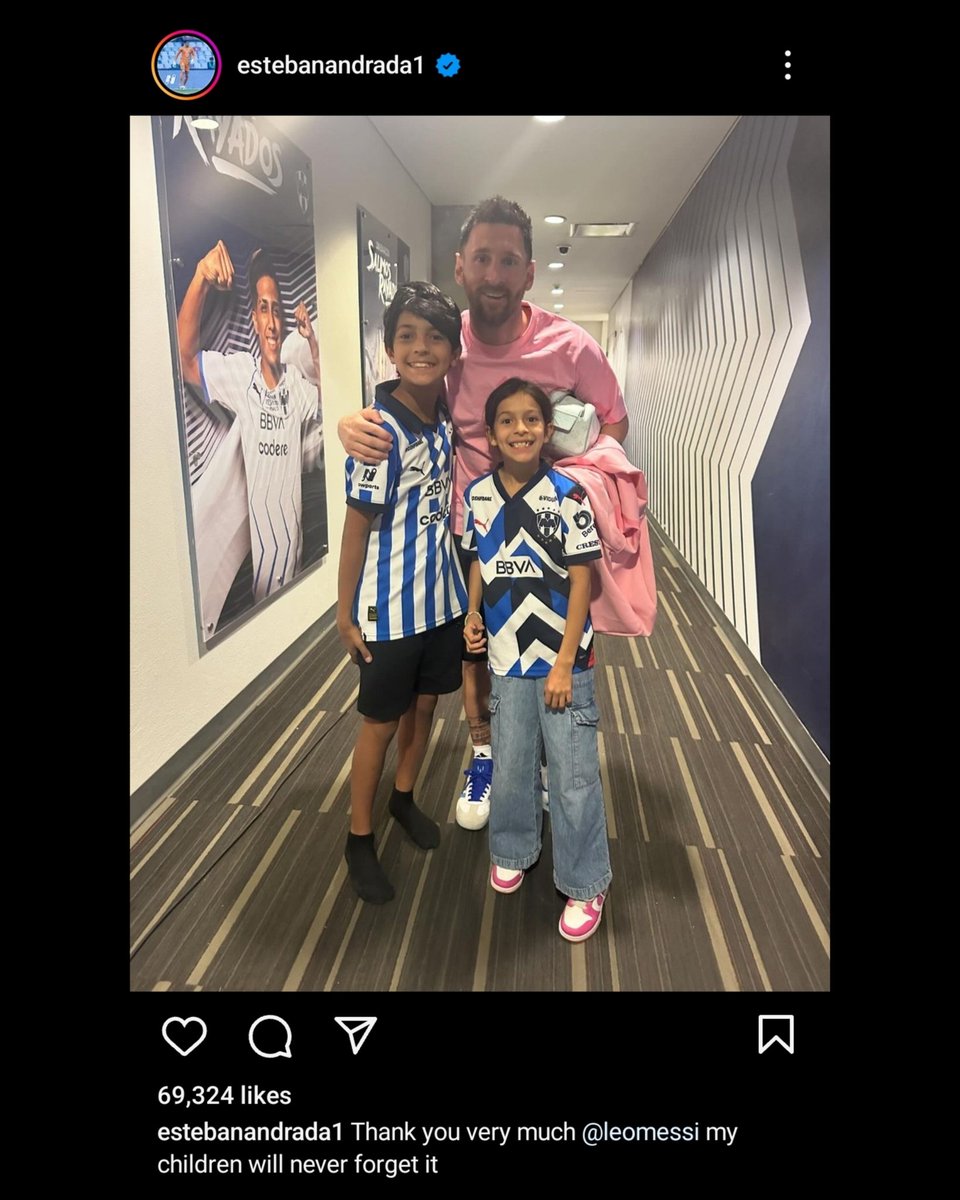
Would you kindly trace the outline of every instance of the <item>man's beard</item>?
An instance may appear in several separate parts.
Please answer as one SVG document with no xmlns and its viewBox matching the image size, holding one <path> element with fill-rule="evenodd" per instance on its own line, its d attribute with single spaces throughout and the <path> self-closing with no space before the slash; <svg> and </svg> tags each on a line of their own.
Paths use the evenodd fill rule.
<svg viewBox="0 0 960 1200">
<path fill-rule="evenodd" d="M 470 300 L 469 307 L 472 322 L 481 324 L 493 328 L 497 328 L 508 322 L 515 317 L 520 310 L 522 302 L 522 293 L 517 297 L 506 296 L 500 301 L 493 301 L 482 293 L 478 293 Z"/>
</svg>

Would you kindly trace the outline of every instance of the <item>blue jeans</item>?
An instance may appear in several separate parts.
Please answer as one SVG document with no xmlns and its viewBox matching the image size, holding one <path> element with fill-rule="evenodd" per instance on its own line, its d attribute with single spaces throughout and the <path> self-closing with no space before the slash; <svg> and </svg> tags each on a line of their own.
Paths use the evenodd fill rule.
<svg viewBox="0 0 960 1200">
<path fill-rule="evenodd" d="M 593 669 L 573 674 L 573 703 L 562 711 L 548 708 L 544 701 L 544 679 L 491 675 L 490 707 L 494 763 L 489 830 L 491 861 L 504 869 L 526 869 L 536 862 L 541 852 L 543 815 L 539 774 L 542 743 L 545 747 L 549 773 L 550 812 L 556 888 L 572 899 L 587 900 L 606 890 L 612 880 L 597 745 L 598 713 L 594 696 Z"/>
</svg>

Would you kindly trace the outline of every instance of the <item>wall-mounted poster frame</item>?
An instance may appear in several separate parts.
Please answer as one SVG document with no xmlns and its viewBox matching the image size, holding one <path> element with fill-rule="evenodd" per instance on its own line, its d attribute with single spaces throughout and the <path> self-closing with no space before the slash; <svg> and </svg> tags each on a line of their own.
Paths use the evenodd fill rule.
<svg viewBox="0 0 960 1200">
<path fill-rule="evenodd" d="M 153 117 L 164 263 L 187 520 L 200 651 L 209 650 L 320 563 L 328 548 L 317 314 L 315 246 L 311 160 L 267 120 L 255 116 L 221 116 L 216 130 L 200 130 L 185 116 Z"/>
<path fill-rule="evenodd" d="M 393 297 L 399 284 L 410 280 L 410 251 L 406 244 L 361 206 L 357 208 L 360 319 L 361 363 L 365 407 L 374 403 L 376 384 L 395 378 L 395 371 L 386 354 L 383 337 L 383 314 Z"/>
</svg>

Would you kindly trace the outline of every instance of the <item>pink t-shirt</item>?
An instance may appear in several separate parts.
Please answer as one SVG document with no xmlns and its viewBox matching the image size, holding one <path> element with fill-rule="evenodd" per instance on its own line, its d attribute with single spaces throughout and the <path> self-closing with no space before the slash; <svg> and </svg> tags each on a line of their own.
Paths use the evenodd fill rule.
<svg viewBox="0 0 960 1200">
<path fill-rule="evenodd" d="M 463 531 L 463 492 L 472 481 L 494 469 L 484 418 L 485 403 L 491 391 L 508 378 L 517 377 L 532 381 L 549 393 L 557 388 L 571 389 L 577 397 L 595 406 L 602 425 L 616 423 L 628 415 L 615 374 L 596 341 L 581 328 L 562 317 L 525 302 L 530 315 L 527 327 L 518 339 L 505 345 L 489 345 L 472 337 L 469 313 L 463 313 L 462 356 L 446 375 L 449 408 L 457 437 L 453 479 L 453 531 L 458 537 Z"/>
</svg>

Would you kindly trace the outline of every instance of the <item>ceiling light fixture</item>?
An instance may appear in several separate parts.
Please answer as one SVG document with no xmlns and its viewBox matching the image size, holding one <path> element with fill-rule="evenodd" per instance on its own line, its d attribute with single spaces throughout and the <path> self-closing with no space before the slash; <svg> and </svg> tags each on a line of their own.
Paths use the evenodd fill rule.
<svg viewBox="0 0 960 1200">
<path fill-rule="evenodd" d="M 548 264 L 548 269 L 554 270 L 558 269 L 562 269 L 564 265 L 562 262 L 552 262 Z"/>
<path fill-rule="evenodd" d="M 619 223 L 610 222 L 606 223 L 581 223 L 572 225 L 572 237 L 625 237 L 631 235 L 635 226 L 635 222 L 623 222 Z"/>
<path fill-rule="evenodd" d="M 558 303 L 553 305 L 554 310 L 558 311 L 563 309 L 564 308 L 564 304 L 562 303 Z"/>
<path fill-rule="evenodd" d="M 564 294 L 564 289 L 558 285 L 551 289 L 553 295 L 557 296 Z"/>
<path fill-rule="evenodd" d="M 567 218 L 561 215 L 549 215 L 544 218 L 546 224 L 563 224 Z"/>
<path fill-rule="evenodd" d="M 534 120 L 535 120 L 541 123 L 555 123 L 564 120 L 566 116 L 560 115 L 562 116 L 534 116 Z"/>
</svg>

